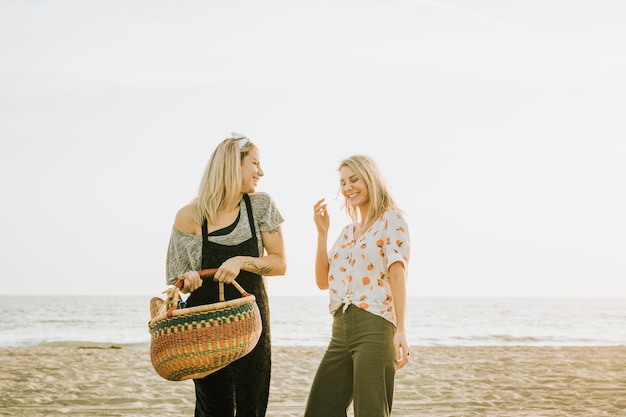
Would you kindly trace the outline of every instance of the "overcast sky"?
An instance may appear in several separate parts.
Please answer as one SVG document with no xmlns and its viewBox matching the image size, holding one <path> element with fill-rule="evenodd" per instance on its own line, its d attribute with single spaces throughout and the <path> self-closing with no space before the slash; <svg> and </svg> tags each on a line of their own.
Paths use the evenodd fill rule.
<svg viewBox="0 0 626 417">
<path fill-rule="evenodd" d="M 175 212 L 194 198 L 207 161 L 216 144 L 234 131 L 248 135 L 260 148 L 265 175 L 258 190 L 271 193 L 283 216 L 289 269 L 285 277 L 269 277 L 271 295 L 325 295 L 314 286 L 313 267 L 316 239 L 311 206 L 322 197 L 331 204 L 331 242 L 348 219 L 340 208 L 336 167 L 341 158 L 360 152 L 376 158 L 408 216 L 412 245 L 408 290 L 410 296 L 626 296 L 626 17 L 626 4 L 621 1 L 536 0 L 511 2 L 491 0 L 423 1 L 378 0 L 356 1 L 20 1 L 0 0 L 0 294 L 159 294 L 164 288 L 165 255 Z"/>
</svg>

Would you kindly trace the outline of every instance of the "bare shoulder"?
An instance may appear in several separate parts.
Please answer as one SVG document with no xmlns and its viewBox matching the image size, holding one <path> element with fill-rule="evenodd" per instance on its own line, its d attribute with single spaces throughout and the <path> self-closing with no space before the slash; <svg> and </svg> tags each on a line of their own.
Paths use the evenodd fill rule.
<svg viewBox="0 0 626 417">
<path fill-rule="evenodd" d="M 201 233 L 201 226 L 195 222 L 193 217 L 194 209 L 193 204 L 189 204 L 181 208 L 177 213 L 174 222 L 174 228 L 181 232 L 189 234 L 200 235 Z"/>
</svg>

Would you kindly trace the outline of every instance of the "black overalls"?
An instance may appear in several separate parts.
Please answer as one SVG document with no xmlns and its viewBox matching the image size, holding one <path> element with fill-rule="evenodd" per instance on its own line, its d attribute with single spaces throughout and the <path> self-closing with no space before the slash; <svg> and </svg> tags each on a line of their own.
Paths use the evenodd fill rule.
<svg viewBox="0 0 626 417">
<path fill-rule="evenodd" d="M 265 417 L 269 393 L 271 362 L 271 352 L 268 298 L 263 279 L 260 275 L 242 270 L 235 280 L 248 292 L 255 295 L 263 323 L 263 330 L 257 345 L 250 353 L 222 369 L 202 379 L 194 379 L 196 395 L 195 417 Z M 229 258 L 240 255 L 259 257 L 259 251 L 253 215 L 249 196 L 244 194 L 243 199 L 246 205 L 251 231 L 251 238 L 237 245 L 231 246 L 218 244 L 208 241 L 207 222 L 202 225 L 202 269 L 216 268 Z M 219 302 L 218 283 L 208 278 L 200 288 L 193 292 L 187 300 L 187 307 Z M 235 287 L 227 284 L 224 291 L 226 300 L 238 298 L 242 296 Z M 212 232 L 211 235 L 227 235 L 233 230 L 239 221 L 239 217 L 231 226 Z"/>
</svg>

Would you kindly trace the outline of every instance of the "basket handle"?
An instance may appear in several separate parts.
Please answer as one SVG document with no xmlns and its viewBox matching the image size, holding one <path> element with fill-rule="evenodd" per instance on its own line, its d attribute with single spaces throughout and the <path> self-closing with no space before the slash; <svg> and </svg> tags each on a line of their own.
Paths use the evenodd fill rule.
<svg viewBox="0 0 626 417">
<path fill-rule="evenodd" d="M 217 268 L 210 268 L 208 269 L 204 269 L 198 271 L 200 278 L 205 279 L 213 278 L 216 272 L 217 272 Z M 241 293 L 242 297 L 246 297 L 251 295 L 240 286 L 241 285 L 234 280 L 230 283 Z M 220 301 L 225 301 L 224 292 L 224 283 L 219 281 L 219 297 Z M 178 289 L 182 289 L 183 283 L 182 281 L 178 281 L 175 285 Z"/>
</svg>

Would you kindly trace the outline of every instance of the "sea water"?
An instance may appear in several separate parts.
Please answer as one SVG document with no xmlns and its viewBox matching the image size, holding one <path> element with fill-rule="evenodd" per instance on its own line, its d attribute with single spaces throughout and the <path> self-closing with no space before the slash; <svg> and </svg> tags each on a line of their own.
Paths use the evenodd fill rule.
<svg viewBox="0 0 626 417">
<path fill-rule="evenodd" d="M 534 298 L 419 298 L 408 298 L 407 331 L 410 343 L 415 346 L 460 345 L 467 346 L 494 345 L 560 346 L 626 345 L 626 299 Z M 149 345 L 149 296 L 16 296 L 0 295 L 0 347 L 55 346 Z M 328 311 L 326 298 L 317 296 L 276 296 L 270 298 L 272 339 L 275 346 L 325 346 L 329 339 L 332 319 Z"/>
</svg>

